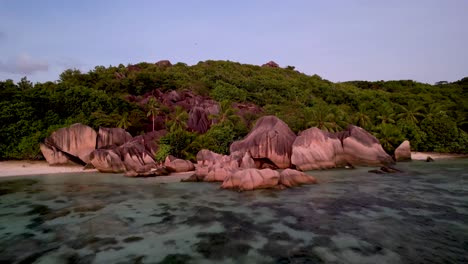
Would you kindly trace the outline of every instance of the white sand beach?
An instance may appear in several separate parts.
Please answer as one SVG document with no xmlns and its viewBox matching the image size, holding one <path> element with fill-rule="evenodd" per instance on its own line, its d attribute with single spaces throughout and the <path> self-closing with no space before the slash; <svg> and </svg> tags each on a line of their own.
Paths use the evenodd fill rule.
<svg viewBox="0 0 468 264">
<path fill-rule="evenodd" d="M 0 177 L 28 175 L 46 174 L 61 173 L 84 172 L 97 172 L 97 169 L 91 169 L 83 170 L 83 166 L 77 165 L 51 166 L 50 167 L 46 161 L 40 161 L 17 160 L 13 161 L 0 161 Z"/>
<path fill-rule="evenodd" d="M 46 161 L 33 161 L 22 160 L 18 161 L 0 161 L 0 177 L 20 176 L 31 175 L 49 174 L 62 173 L 78 173 L 99 172 L 95 169 L 89 169 L 83 170 L 83 166 L 77 165 L 49 166 Z M 180 180 L 185 179 L 191 176 L 194 172 L 185 172 L 181 173 L 173 173 L 168 176 L 164 176 L 156 177 L 157 182 L 163 183 L 180 182 Z"/>
<path fill-rule="evenodd" d="M 448 153 L 428 152 L 411 152 L 412 161 L 413 160 L 426 160 L 429 155 L 433 160 L 447 159 L 466 158 L 468 158 L 468 154 L 462 154 Z"/>
</svg>

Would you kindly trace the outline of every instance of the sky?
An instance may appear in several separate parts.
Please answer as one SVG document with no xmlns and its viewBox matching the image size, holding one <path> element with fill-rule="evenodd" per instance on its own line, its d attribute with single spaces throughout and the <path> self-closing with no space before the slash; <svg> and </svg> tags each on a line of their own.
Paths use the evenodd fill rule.
<svg viewBox="0 0 468 264">
<path fill-rule="evenodd" d="M 464 0 L 303 0 L 280 1 L 276 0 L 242 0 L 230 1 L 208 0 L 193 1 L 95 0 L 68 1 L 58 0 L 0 0 L 0 80 L 11 79 L 16 81 L 25 76 L 34 82 L 55 81 L 64 70 L 73 68 L 86 72 L 100 65 L 104 66 L 156 61 L 167 59 L 173 63 L 182 62 L 192 65 L 204 60 L 226 60 L 258 65 L 273 60 L 283 67 L 295 66 L 298 71 L 311 75 L 315 74 L 334 82 L 354 80 L 391 80 L 410 79 L 427 83 L 442 81 L 455 81 L 468 76 L 468 1 Z"/>
</svg>

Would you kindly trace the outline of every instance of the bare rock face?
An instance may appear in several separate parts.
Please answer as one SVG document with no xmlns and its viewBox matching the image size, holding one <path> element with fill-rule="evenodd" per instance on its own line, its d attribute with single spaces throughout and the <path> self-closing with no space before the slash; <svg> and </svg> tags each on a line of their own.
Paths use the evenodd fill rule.
<svg viewBox="0 0 468 264">
<path fill-rule="evenodd" d="M 291 187 L 298 186 L 304 184 L 315 184 L 318 182 L 317 181 L 313 176 L 307 175 L 303 172 L 291 169 L 284 169 L 280 174 L 280 178 L 279 183 L 287 187 Z"/>
<path fill-rule="evenodd" d="M 97 147 L 98 149 L 111 146 L 119 146 L 124 144 L 132 139 L 132 137 L 128 132 L 121 128 L 110 128 L 100 127 L 98 132 L 97 139 Z"/>
<path fill-rule="evenodd" d="M 152 156 L 156 156 L 155 155 L 159 149 L 159 147 L 156 142 L 157 140 L 158 139 L 167 134 L 167 130 L 157 130 L 159 131 L 155 131 L 149 132 L 145 134 L 137 136 L 130 140 L 129 142 L 137 143 L 143 145 L 146 151 L 150 153 L 151 153 Z"/>
<path fill-rule="evenodd" d="M 279 168 L 283 169 L 290 167 L 291 163 L 292 144 L 296 138 L 296 136 L 288 126 L 286 123 L 274 116 L 266 116 L 259 119 L 250 133 L 242 140 L 234 142 L 230 147 L 231 155 L 238 155 L 243 156 L 245 153 L 249 152 L 251 156 L 254 160 L 259 159 L 266 159 L 270 161 Z"/>
<path fill-rule="evenodd" d="M 97 133 L 91 127 L 78 123 L 70 126 L 71 127 L 63 128 L 59 129 L 52 133 L 50 137 L 46 138 L 45 143 L 49 148 L 52 147 L 71 156 L 77 157 L 82 163 L 89 163 L 90 159 L 89 158 L 90 153 L 95 149 L 96 143 Z"/>
<path fill-rule="evenodd" d="M 190 110 L 189 115 L 189 117 L 187 125 L 190 130 L 196 131 L 203 134 L 204 133 L 210 128 L 211 122 L 208 118 L 208 115 L 206 110 L 201 107 L 194 107 Z"/>
<path fill-rule="evenodd" d="M 376 166 L 388 165 L 394 163 L 393 159 L 385 152 L 377 138 L 376 138 L 364 129 L 350 124 L 345 131 L 337 133 L 335 134 L 341 139 L 346 161 L 353 165 Z"/>
<path fill-rule="evenodd" d="M 176 172 L 186 172 L 195 170 L 195 168 L 194 164 L 190 161 L 176 158 L 172 156 L 168 156 L 165 160 L 164 165 L 168 170 Z"/>
<path fill-rule="evenodd" d="M 411 161 L 411 152 L 410 143 L 408 140 L 404 140 L 395 150 L 395 157 L 396 161 L 400 162 L 401 161 Z"/>
<path fill-rule="evenodd" d="M 278 68 L 279 66 L 276 62 L 272 61 L 270 61 L 266 63 L 261 66 L 263 67 Z"/>
<path fill-rule="evenodd" d="M 172 63 L 168 60 L 161 60 L 155 63 L 157 66 L 164 67 L 168 67 L 172 66 Z"/>
<path fill-rule="evenodd" d="M 152 168 L 156 168 L 156 163 L 151 153 L 145 149 L 145 146 L 136 142 L 129 142 L 125 144 L 115 149 L 115 150 L 119 155 L 124 164 L 127 171 L 132 171 L 141 172 L 150 170 Z"/>
<path fill-rule="evenodd" d="M 278 185 L 280 176 L 279 172 L 269 169 L 257 170 L 259 169 L 244 169 L 246 170 L 241 170 L 225 178 L 221 188 L 228 189 L 237 189 L 241 191 L 269 188 L 273 188 Z"/>
<path fill-rule="evenodd" d="M 93 151 L 90 155 L 90 161 L 93 166 L 100 172 L 113 173 L 118 173 L 123 172 L 126 170 L 125 166 L 120 157 L 114 150 L 108 149 L 98 149 Z"/>
<path fill-rule="evenodd" d="M 303 171 L 310 170 L 328 169 L 343 166 L 346 164 L 343 147 L 342 147 L 340 139 L 332 134 L 321 130 L 315 127 L 313 127 L 301 132 L 292 145 L 292 153 L 291 160 L 292 164 L 296 166 L 296 168 Z"/>
<path fill-rule="evenodd" d="M 241 169 L 256 168 L 255 162 L 252 158 L 250 154 L 247 151 L 242 158 L 240 166 Z"/>
<path fill-rule="evenodd" d="M 47 144 L 40 143 L 40 148 L 42 153 L 46 160 L 49 165 L 56 165 L 73 164 L 73 162 L 62 152 L 56 148 L 55 147 L 46 145 Z"/>
<path fill-rule="evenodd" d="M 239 164 L 236 158 L 235 158 L 231 156 L 223 155 L 220 159 L 216 160 L 214 164 L 208 167 L 206 176 L 203 181 L 212 182 L 222 182 L 227 176 L 231 175 L 239 169 Z"/>
</svg>

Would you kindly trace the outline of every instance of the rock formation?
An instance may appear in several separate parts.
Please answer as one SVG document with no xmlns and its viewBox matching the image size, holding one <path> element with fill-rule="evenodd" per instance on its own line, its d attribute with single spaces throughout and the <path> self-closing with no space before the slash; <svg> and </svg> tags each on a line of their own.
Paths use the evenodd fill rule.
<svg viewBox="0 0 468 264">
<path fill-rule="evenodd" d="M 278 185 L 280 176 L 279 172 L 269 169 L 257 170 L 259 169 L 246 169 L 244 170 L 240 170 L 233 174 L 226 177 L 221 187 L 225 189 L 236 189 L 242 191 L 258 189 L 269 188 L 273 188 Z"/>
<path fill-rule="evenodd" d="M 46 138 L 44 144 L 46 145 L 42 147 L 44 157 L 48 158 L 54 162 L 61 162 L 65 161 L 64 156 L 66 156 L 68 160 L 78 163 L 85 164 L 89 162 L 89 154 L 95 149 L 97 134 L 91 127 L 79 123 L 75 123 L 69 127 L 59 129 L 52 133 L 50 137 Z M 63 155 L 57 153 L 58 151 L 63 152 Z M 62 163 L 53 163 L 56 164 L 64 164 Z M 52 151 L 55 154 L 51 154 Z"/>
<path fill-rule="evenodd" d="M 296 136 L 288 126 L 286 123 L 274 116 L 266 116 L 259 119 L 249 134 L 242 140 L 231 143 L 230 149 L 231 155 L 242 156 L 248 152 L 254 160 L 262 161 L 263 163 L 270 162 L 278 168 L 282 169 L 290 167 L 291 163 L 290 157 L 291 159 L 292 145 L 296 137 Z"/>
<path fill-rule="evenodd" d="M 276 62 L 272 61 L 270 61 L 262 65 L 262 67 L 279 68 L 279 66 Z"/>
<path fill-rule="evenodd" d="M 292 153 L 291 160 L 292 164 L 296 166 L 296 168 L 303 171 L 308 170 L 314 170 L 334 168 L 346 165 L 343 148 L 340 139 L 330 133 L 321 130 L 315 127 L 302 131 L 297 137 L 292 146 Z"/>
<path fill-rule="evenodd" d="M 112 150 L 108 149 L 97 149 L 92 152 L 90 156 L 90 161 L 93 166 L 100 172 L 113 173 L 118 173 L 126 171 L 126 167 L 118 154 Z"/>
<path fill-rule="evenodd" d="M 161 60 L 155 63 L 157 66 L 164 67 L 168 67 L 172 66 L 172 63 L 168 60 Z"/>
<path fill-rule="evenodd" d="M 74 163 L 67 157 L 65 153 L 52 146 L 49 146 L 45 144 L 41 143 L 40 145 L 40 149 L 44 157 L 49 165 L 62 165 L 71 163 L 72 164 Z"/>
<path fill-rule="evenodd" d="M 354 166 L 358 165 L 371 166 L 380 166 L 394 163 L 393 159 L 384 151 L 378 139 L 365 130 L 359 127 L 353 125 L 349 125 L 346 130 L 335 134 L 341 140 L 345 157 L 345 160 Z"/>
<path fill-rule="evenodd" d="M 396 161 L 400 162 L 401 161 L 410 161 L 411 159 L 411 154 L 410 143 L 408 140 L 404 140 L 395 150 L 395 153 L 394 151 Z"/>
<path fill-rule="evenodd" d="M 208 118 L 208 115 L 206 110 L 201 107 L 195 107 L 190 110 L 189 115 L 188 123 L 187 124 L 188 126 L 191 130 L 196 131 L 200 133 L 205 133 L 210 128 L 211 122 Z"/>
<path fill-rule="evenodd" d="M 185 172 L 192 171 L 196 168 L 195 167 L 193 163 L 187 160 L 179 159 L 172 156 L 168 156 L 165 160 L 164 165 L 169 171 L 178 172 Z"/>
<path fill-rule="evenodd" d="M 287 187 L 293 187 L 298 186 L 304 184 L 316 184 L 317 180 L 312 176 L 306 174 L 300 171 L 295 170 L 291 169 L 284 169 L 280 174 L 279 184 L 281 184 Z"/>
<path fill-rule="evenodd" d="M 119 146 L 124 144 L 132 139 L 132 136 L 125 130 L 121 128 L 110 128 L 100 127 L 98 132 L 97 139 L 97 144 L 96 148 L 98 149 L 106 147 L 115 146 Z"/>
</svg>

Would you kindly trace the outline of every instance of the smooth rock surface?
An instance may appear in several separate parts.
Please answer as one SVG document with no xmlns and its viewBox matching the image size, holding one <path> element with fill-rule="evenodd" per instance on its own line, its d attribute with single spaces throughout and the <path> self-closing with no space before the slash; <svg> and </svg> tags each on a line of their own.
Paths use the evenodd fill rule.
<svg viewBox="0 0 468 264">
<path fill-rule="evenodd" d="M 52 133 L 51 136 L 45 139 L 45 144 L 50 147 L 54 147 L 57 149 L 70 155 L 78 158 L 84 163 L 89 163 L 89 156 L 92 151 L 96 148 L 96 142 L 97 134 L 95 130 L 88 126 L 78 123 L 77 123 L 65 128 L 61 128 Z"/>
<path fill-rule="evenodd" d="M 367 166 L 383 166 L 395 163 L 394 162 L 390 155 L 385 152 L 377 138 L 365 130 L 359 127 L 350 124 L 346 130 L 335 134 L 341 139 L 345 156 L 345 160 L 354 166 L 358 165 Z"/>
<path fill-rule="evenodd" d="M 246 169 L 238 171 L 233 174 L 226 177 L 221 187 L 225 189 L 237 189 L 241 191 L 244 191 L 257 189 L 272 188 L 276 187 L 278 185 L 280 176 L 279 172 L 269 169 L 257 170 L 259 169 Z"/>
<path fill-rule="evenodd" d="M 119 155 L 114 150 L 110 149 L 98 149 L 93 151 L 90 155 L 90 162 L 98 171 L 108 173 L 116 173 L 125 172 L 126 168 Z"/>
<path fill-rule="evenodd" d="M 281 184 L 287 187 L 292 187 L 301 185 L 306 184 L 316 184 L 317 180 L 312 176 L 308 175 L 303 172 L 291 169 L 286 169 L 280 172 L 280 177 L 279 184 Z"/>
<path fill-rule="evenodd" d="M 413 158 L 411 158 L 411 152 L 410 143 L 408 140 L 404 140 L 395 150 L 395 153 L 394 151 L 396 161 L 409 161 Z"/>
<path fill-rule="evenodd" d="M 40 143 L 40 149 L 44 157 L 49 165 L 63 165 L 73 163 L 73 162 L 69 160 L 67 156 L 61 151 L 56 148 L 55 147 L 46 145 L 47 144 Z"/>
<path fill-rule="evenodd" d="M 105 147 L 114 146 L 119 146 L 124 144 L 132 139 L 132 136 L 125 130 L 121 128 L 112 128 L 100 127 L 98 132 L 97 139 L 97 145 L 96 147 L 97 149 Z"/>
<path fill-rule="evenodd" d="M 186 172 L 195 170 L 195 168 L 194 164 L 190 161 L 176 158 L 172 156 L 168 156 L 165 160 L 164 165 L 169 171 L 178 172 Z"/>
<path fill-rule="evenodd" d="M 238 155 L 243 156 L 248 151 L 253 159 L 266 159 L 270 161 L 279 168 L 283 169 L 290 167 L 291 163 L 292 144 L 296 138 L 296 136 L 286 123 L 274 116 L 266 116 L 259 119 L 249 134 L 242 140 L 233 142 L 230 147 L 230 151 L 231 155 Z"/>
<path fill-rule="evenodd" d="M 297 169 L 302 171 L 311 170 L 328 169 L 343 166 L 346 164 L 344 156 L 344 151 L 340 139 L 332 134 L 321 130 L 315 127 L 302 131 L 296 138 L 292 146 L 292 150 L 291 163 L 296 166 Z"/>
</svg>

